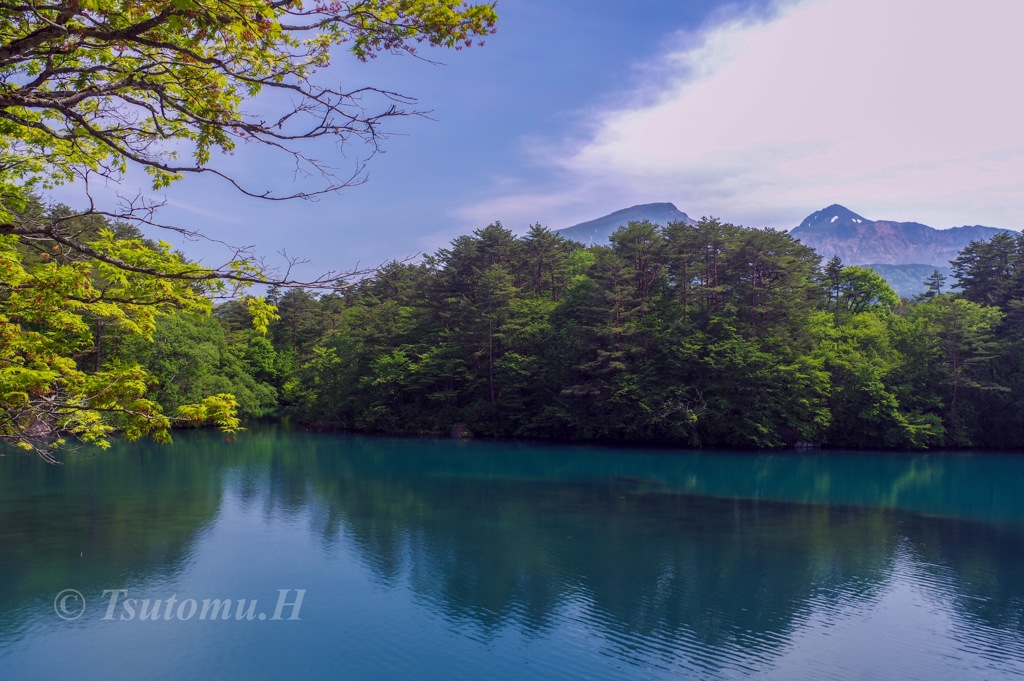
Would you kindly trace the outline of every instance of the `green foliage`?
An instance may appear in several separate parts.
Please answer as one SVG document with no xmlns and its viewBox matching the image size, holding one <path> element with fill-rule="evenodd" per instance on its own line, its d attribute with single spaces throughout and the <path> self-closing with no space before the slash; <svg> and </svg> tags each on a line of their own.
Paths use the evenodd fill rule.
<svg viewBox="0 0 1024 681">
<path fill-rule="evenodd" d="M 965 297 L 972 302 L 1006 308 L 1015 300 L 1019 301 L 1024 295 L 1024 234 L 999 233 L 988 241 L 970 243 L 951 264 L 958 282 L 957 286 L 962 289 Z"/>
<path fill-rule="evenodd" d="M 120 209 L 98 207 L 89 196 L 90 209 L 76 216 L 67 208 L 45 211 L 32 192 L 78 181 L 87 195 L 91 181 L 118 182 L 132 166 L 148 172 L 153 189 L 161 189 L 189 173 L 215 175 L 246 195 L 272 199 L 306 197 L 340 188 L 361 178 L 337 179 L 324 163 L 307 156 L 303 140 L 332 138 L 341 146 L 360 140 L 375 152 L 383 119 L 405 115 L 399 94 L 323 83 L 319 74 L 341 50 L 365 61 L 381 53 L 415 52 L 418 44 L 463 49 L 494 30 L 494 6 L 453 0 L 361 0 L 346 3 L 200 0 L 94 0 L 0 5 L 0 336 L 0 439 L 46 455 L 72 437 L 105 446 L 110 433 L 167 440 L 171 421 L 162 406 L 177 410 L 176 422 L 216 423 L 229 432 L 238 428 L 237 413 L 257 413 L 275 401 L 268 379 L 282 387 L 323 331 L 301 311 L 311 306 L 299 291 L 280 296 L 289 322 L 277 320 L 274 302 L 252 297 L 241 303 L 256 333 L 274 330 L 289 337 L 290 347 L 246 349 L 237 328 L 226 327 L 232 338 L 216 337 L 218 327 L 196 321 L 192 314 L 210 314 L 213 298 L 268 279 L 244 252 L 215 270 L 186 261 L 165 243 L 144 240 L 136 228 L 104 219 L 114 214 L 136 225 L 154 225 L 146 202 L 128 202 Z M 284 154 L 301 172 L 323 178 L 323 186 L 287 198 L 245 187 L 216 167 L 217 154 L 229 155 L 240 141 L 262 143 L 263 148 Z M 245 106 L 259 95 L 275 93 L 293 109 L 277 111 L 273 120 Z M 375 94 L 383 110 L 372 111 Z"/>
<path fill-rule="evenodd" d="M 900 399 L 893 385 L 892 376 L 905 359 L 894 348 L 888 315 L 865 312 L 853 315 L 840 325 L 834 324 L 830 315 L 822 314 L 815 319 L 812 327 L 817 338 L 816 355 L 830 375 L 829 410 L 833 418 L 822 440 L 827 444 L 851 447 L 890 447 L 915 449 L 942 443 L 943 431 L 940 420 L 910 409 Z"/>
<path fill-rule="evenodd" d="M 151 391 L 152 398 L 168 411 L 189 419 L 186 405 L 199 404 L 208 395 L 227 394 L 233 397 L 239 416 L 261 416 L 276 404 L 276 391 L 270 384 L 256 379 L 256 375 L 269 373 L 272 369 L 272 346 L 255 331 L 244 336 L 245 345 L 228 343 L 224 329 L 217 320 L 205 315 L 193 315 L 179 312 L 159 318 L 152 341 L 135 336 L 126 340 L 120 354 L 134 358 L 148 370 L 155 384 Z"/>
<path fill-rule="evenodd" d="M 873 270 L 856 266 L 848 266 L 843 269 L 840 279 L 840 304 L 854 314 L 873 309 L 884 309 L 891 310 L 899 304 L 899 298 L 883 277 Z"/>
<path fill-rule="evenodd" d="M 960 297 L 943 294 L 911 308 L 907 316 L 913 321 L 918 321 L 925 340 L 920 355 L 928 368 L 927 375 L 930 382 L 930 393 L 941 395 L 945 408 L 945 416 L 951 444 L 965 446 L 977 444 L 972 425 L 975 421 L 985 393 L 991 391 L 1005 391 L 1005 387 L 992 380 L 992 365 L 996 358 L 995 331 L 1004 316 L 998 308 L 983 306 Z"/>
<path fill-rule="evenodd" d="M 164 350 L 158 331 L 174 312 L 190 316 L 210 314 L 210 295 L 224 288 L 216 278 L 201 281 L 175 276 L 180 273 L 201 274 L 204 270 L 171 251 L 167 245 L 124 236 L 127 230 L 96 222 L 80 226 L 88 248 L 103 252 L 121 265 L 91 257 L 48 240 L 22 240 L 12 234 L 0 236 L 0 439 L 48 457 L 70 437 L 106 447 L 109 434 L 118 430 L 127 438 L 151 437 L 168 441 L 171 423 L 151 388 L 160 377 L 149 370 L 143 352 L 117 352 L 117 346 Z M 229 431 L 237 429 L 234 398 L 223 397 L 208 405 L 202 401 L 213 393 L 193 392 L 194 408 L 181 411 L 175 418 L 192 423 L 213 423 Z M 265 316 L 273 313 L 267 303 L 256 301 L 250 307 Z M 173 407 L 189 407 L 189 400 L 174 400 Z M 167 276 L 151 277 L 150 270 L 159 270 Z M 168 373 L 181 369 L 178 363 Z"/>
<path fill-rule="evenodd" d="M 836 324 L 839 324 L 842 318 L 870 310 L 893 310 L 899 303 L 899 297 L 882 276 L 872 269 L 856 266 L 844 266 L 838 256 L 833 256 L 822 270 L 822 280 L 826 287 L 827 297 L 827 308 L 833 311 Z"/>
</svg>

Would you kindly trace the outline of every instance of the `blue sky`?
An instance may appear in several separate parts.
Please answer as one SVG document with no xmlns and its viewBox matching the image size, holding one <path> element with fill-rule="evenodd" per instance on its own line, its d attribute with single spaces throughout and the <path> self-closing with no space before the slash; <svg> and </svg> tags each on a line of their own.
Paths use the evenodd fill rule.
<svg viewBox="0 0 1024 681">
<path fill-rule="evenodd" d="M 393 120 L 385 153 L 370 159 L 366 183 L 316 201 L 269 203 L 240 196 L 216 179 L 191 179 L 167 189 L 161 220 L 194 227 L 214 237 L 271 255 L 281 250 L 312 261 L 306 272 L 363 267 L 438 249 L 456 236 L 498 220 L 517 233 L 536 221 L 556 229 L 642 202 L 671 201 L 693 217 L 711 215 L 744 225 L 790 228 L 814 211 L 836 201 L 869 218 L 923 221 L 937 227 L 979 223 L 1018 229 L 1024 226 L 1024 99 L 1015 82 L 1024 51 L 1017 32 L 1024 23 L 1024 4 L 1016 0 L 977 0 L 969 4 L 920 0 L 762 0 L 737 4 L 698 0 L 499 0 L 499 31 L 482 48 L 428 54 L 442 66 L 410 58 L 385 56 L 368 64 L 339 61 L 328 74 L 348 87 L 373 85 L 416 97 L 433 118 Z M 303 189 L 280 159 L 242 145 L 231 159 L 215 159 L 254 186 Z M 317 155 L 345 169 L 361 154 L 354 146 L 344 155 L 328 144 Z M 213 265 L 223 255 L 212 244 L 190 243 L 183 250 Z M 74 204 L 67 189 L 59 197 Z"/>
</svg>

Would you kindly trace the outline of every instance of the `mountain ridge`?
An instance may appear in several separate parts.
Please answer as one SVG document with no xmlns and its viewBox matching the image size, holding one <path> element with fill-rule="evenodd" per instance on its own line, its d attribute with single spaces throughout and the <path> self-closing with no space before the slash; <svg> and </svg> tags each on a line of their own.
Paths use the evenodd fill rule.
<svg viewBox="0 0 1024 681">
<path fill-rule="evenodd" d="M 870 220 L 838 204 L 833 204 L 811 214 L 788 233 L 813 248 L 825 259 L 838 255 L 848 265 L 880 264 L 885 265 L 904 265 L 919 264 L 946 268 L 971 241 L 986 240 L 999 233 L 1014 230 L 978 225 L 967 225 L 945 229 L 937 229 L 919 222 L 902 222 L 887 220 Z"/>
</svg>

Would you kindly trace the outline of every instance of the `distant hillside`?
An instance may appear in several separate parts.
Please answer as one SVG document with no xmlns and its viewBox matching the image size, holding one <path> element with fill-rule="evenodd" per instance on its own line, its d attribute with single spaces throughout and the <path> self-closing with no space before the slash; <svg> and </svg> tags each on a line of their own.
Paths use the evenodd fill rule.
<svg viewBox="0 0 1024 681">
<path fill-rule="evenodd" d="M 672 222 L 680 221 L 689 224 L 697 224 L 687 214 L 679 211 L 673 203 L 653 203 L 639 205 L 617 211 L 609 215 L 555 231 L 562 237 L 588 245 L 607 243 L 611 234 L 620 227 L 632 221 L 648 221 L 655 224 L 666 225 Z"/>
<path fill-rule="evenodd" d="M 869 220 L 836 203 L 809 216 L 789 233 L 815 250 L 826 260 L 837 254 L 847 265 L 856 264 L 904 265 L 919 264 L 935 267 L 948 267 L 950 261 L 970 242 L 986 240 L 998 233 L 1011 230 L 974 225 L 941 230 L 919 223 Z"/>
<path fill-rule="evenodd" d="M 863 265 L 879 273 L 902 298 L 912 298 L 926 290 L 925 280 L 937 269 L 947 278 L 943 291 L 948 292 L 956 282 L 953 276 L 952 269 L 948 266 L 936 266 L 924 264 L 908 264 L 900 265 L 878 264 Z"/>
</svg>

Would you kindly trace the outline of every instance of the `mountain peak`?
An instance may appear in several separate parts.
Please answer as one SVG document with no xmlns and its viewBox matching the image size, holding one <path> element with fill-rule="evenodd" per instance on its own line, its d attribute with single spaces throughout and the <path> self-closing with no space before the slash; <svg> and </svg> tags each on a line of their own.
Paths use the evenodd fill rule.
<svg viewBox="0 0 1024 681">
<path fill-rule="evenodd" d="M 824 225 L 835 227 L 851 227 L 872 222 L 839 204 L 833 204 L 810 215 L 793 231 L 811 229 Z"/>
<path fill-rule="evenodd" d="M 614 231 L 632 221 L 646 221 L 663 226 L 673 222 L 683 222 L 689 224 L 697 224 L 687 214 L 681 211 L 671 202 L 662 202 L 636 205 L 629 208 L 619 210 L 605 216 L 556 231 L 560 236 L 589 245 L 607 243 L 609 237 Z"/>
</svg>

